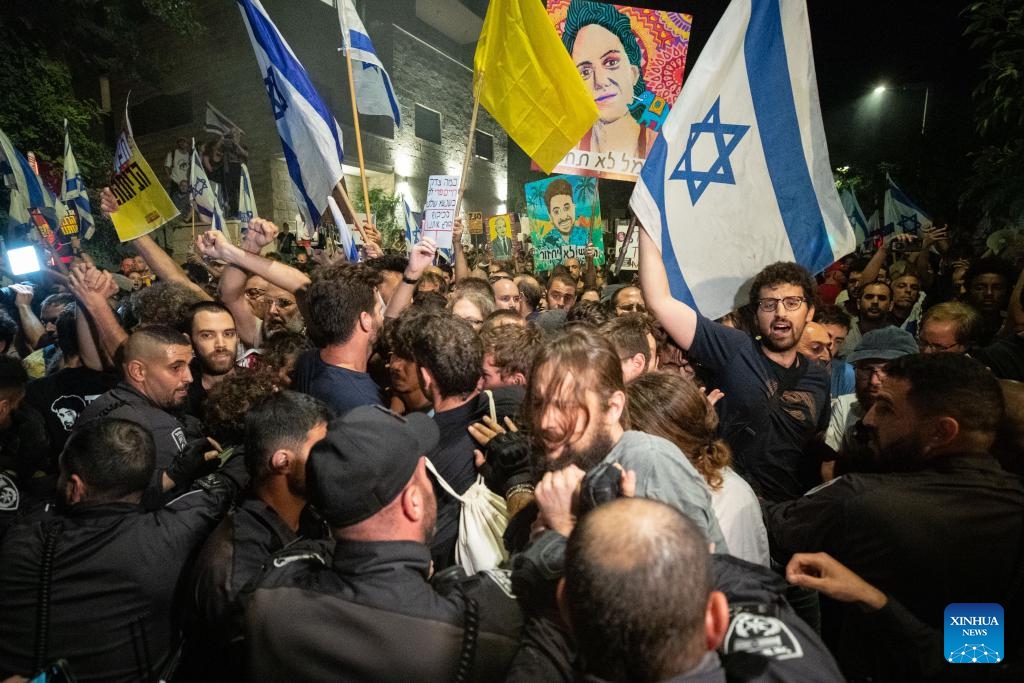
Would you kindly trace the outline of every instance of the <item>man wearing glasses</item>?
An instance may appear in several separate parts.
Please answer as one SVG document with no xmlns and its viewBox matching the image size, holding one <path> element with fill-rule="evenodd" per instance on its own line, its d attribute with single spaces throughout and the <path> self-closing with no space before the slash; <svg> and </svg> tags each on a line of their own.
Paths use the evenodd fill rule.
<svg viewBox="0 0 1024 683">
<path fill-rule="evenodd" d="M 918 345 L 910 333 L 894 326 L 890 326 L 866 333 L 847 359 L 855 368 L 855 393 L 839 397 L 833 406 L 829 427 L 825 437 L 826 444 L 839 455 L 834 474 L 852 471 L 870 471 L 876 466 L 871 464 L 874 458 L 866 432 L 861 425 L 861 421 L 873 404 L 886 376 L 885 367 L 891 360 L 918 352 Z"/>
<path fill-rule="evenodd" d="M 661 255 L 648 235 L 641 230 L 639 273 L 645 305 L 691 360 L 704 366 L 712 374 L 707 389 L 718 388 L 725 394 L 718 405 L 721 433 L 733 450 L 734 469 L 749 482 L 760 498 L 771 503 L 797 498 L 820 481 L 821 461 L 805 455 L 805 447 L 826 429 L 829 420 L 830 380 L 826 366 L 799 354 L 797 345 L 806 324 L 813 319 L 815 284 L 809 272 L 795 263 L 775 263 L 764 268 L 753 280 L 748 301 L 756 309 L 757 338 L 709 320 L 688 305 L 672 297 Z"/>
</svg>

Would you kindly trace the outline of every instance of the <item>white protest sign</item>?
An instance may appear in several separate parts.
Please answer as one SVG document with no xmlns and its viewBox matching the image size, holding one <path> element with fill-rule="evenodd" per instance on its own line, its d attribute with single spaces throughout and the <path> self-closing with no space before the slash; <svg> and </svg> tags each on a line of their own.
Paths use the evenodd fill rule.
<svg viewBox="0 0 1024 683">
<path fill-rule="evenodd" d="M 634 231 L 626 248 L 626 255 L 622 262 L 622 270 L 638 270 L 638 264 L 639 229 Z M 628 220 L 616 220 L 616 231 L 615 235 L 616 245 L 616 262 L 622 250 L 628 230 Z"/>
<path fill-rule="evenodd" d="M 458 196 L 459 176 L 445 175 L 430 175 L 428 181 L 428 188 L 426 200 L 424 206 L 424 221 L 421 235 L 435 240 L 439 248 L 446 249 L 452 248 L 452 237 L 455 212 Z"/>
</svg>

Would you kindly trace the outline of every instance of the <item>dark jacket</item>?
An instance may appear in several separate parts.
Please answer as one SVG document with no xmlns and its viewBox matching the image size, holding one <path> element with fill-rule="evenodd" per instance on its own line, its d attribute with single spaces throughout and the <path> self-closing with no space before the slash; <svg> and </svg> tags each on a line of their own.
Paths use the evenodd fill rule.
<svg viewBox="0 0 1024 683">
<path fill-rule="evenodd" d="M 203 480 L 207 487 L 194 490 L 151 513 L 132 503 L 78 504 L 59 515 L 51 507 L 23 518 L 9 528 L 0 543 L 0 669 L 0 679 L 12 674 L 28 675 L 41 664 L 33 655 L 38 633 L 46 630 L 48 647 L 41 659 L 43 664 L 59 658 L 66 659 L 78 681 L 153 681 L 175 651 L 177 630 L 172 608 L 176 591 L 184 567 L 230 503 L 235 486 L 218 474 Z M 44 621 L 39 600 L 46 555 L 52 556 L 48 616 Z"/>
<path fill-rule="evenodd" d="M 1012 604 L 1007 602 L 1010 584 L 1024 553 L 1024 486 L 1018 478 L 1003 471 L 993 457 L 979 455 L 938 457 L 920 471 L 882 474 L 855 474 L 843 476 L 799 499 L 771 507 L 765 517 L 774 554 L 783 565 L 796 552 L 827 552 L 867 581 L 900 602 L 921 623 L 936 628 L 943 623 L 945 607 L 952 603 L 1000 603 L 1009 615 L 1022 608 L 1019 591 Z M 909 655 L 892 641 L 879 641 L 880 629 L 867 628 L 864 616 L 858 609 L 843 608 L 839 649 L 840 661 L 848 675 L 882 675 L 897 664 L 911 662 Z M 942 659 L 943 653 L 936 649 L 931 656 Z"/>
<path fill-rule="evenodd" d="M 125 382 L 121 383 L 92 402 L 79 417 L 76 428 L 101 417 L 113 417 L 137 423 L 147 430 L 153 438 L 156 447 L 155 470 L 146 498 L 147 507 L 153 507 L 148 501 L 155 500 L 162 502 L 162 474 L 190 440 L 204 436 L 201 423 L 195 418 L 183 413 L 171 413 L 161 408 Z"/>
<path fill-rule="evenodd" d="M 244 650 L 243 611 L 239 595 L 258 578 L 272 555 L 303 537 L 324 539 L 327 535 L 323 521 L 308 508 L 304 511 L 298 534 L 292 530 L 271 507 L 259 499 L 251 496 L 241 501 L 220 523 L 204 544 L 195 564 L 189 593 L 190 637 L 186 650 L 187 680 L 241 680 Z"/>
<path fill-rule="evenodd" d="M 469 436 L 468 427 L 490 414 L 490 400 L 486 392 L 482 392 L 461 406 L 435 414 L 434 420 L 439 430 L 439 443 L 427 456 L 442 476 L 457 493 L 463 494 L 476 480 L 477 474 L 473 451 L 480 446 Z M 434 481 L 434 489 L 438 508 L 437 531 L 430 544 L 435 570 L 439 571 L 454 564 L 454 551 L 459 531 L 461 504 Z M 504 416 L 515 420 L 525 393 L 521 386 L 509 386 L 492 390 L 495 413 L 500 424 L 504 425 Z"/>
<path fill-rule="evenodd" d="M 508 587 L 505 573 L 498 571 L 476 574 L 440 591 L 429 582 L 430 554 L 425 545 L 413 542 L 337 542 L 332 559 L 314 546 L 299 544 L 275 557 L 246 604 L 247 667 L 265 681 L 455 681 L 461 655 L 469 644 L 473 652 L 467 680 L 501 681 L 517 644 L 521 623 L 519 608 Z M 478 625 L 467 632 L 466 623 Z"/>
<path fill-rule="evenodd" d="M 755 681 L 842 681 L 842 676 L 834 659 L 813 629 L 797 616 L 785 599 L 786 582 L 764 567 L 725 554 L 712 554 L 714 589 L 726 594 L 730 609 L 730 623 L 724 641 L 718 651 L 721 666 L 714 666 L 713 658 L 706 658 L 698 669 L 676 677 L 672 681 L 716 681 L 725 679 L 721 667 L 730 680 Z M 513 581 L 516 593 L 531 611 L 508 681 L 512 683 L 538 681 L 601 680 L 573 670 L 575 653 L 569 635 L 554 615 L 554 587 L 564 572 L 565 537 L 548 530 L 528 550 L 513 559 Z"/>
</svg>

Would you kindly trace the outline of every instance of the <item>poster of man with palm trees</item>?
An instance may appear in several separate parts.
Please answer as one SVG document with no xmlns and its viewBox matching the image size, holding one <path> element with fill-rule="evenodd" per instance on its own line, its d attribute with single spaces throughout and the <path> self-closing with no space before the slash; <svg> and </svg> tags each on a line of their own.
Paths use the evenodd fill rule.
<svg viewBox="0 0 1024 683">
<path fill-rule="evenodd" d="M 561 175 L 526 184 L 527 210 L 531 228 L 531 242 L 534 247 L 534 266 L 537 271 L 549 270 L 567 258 L 571 257 L 583 260 L 587 246 L 592 244 L 596 251 L 595 265 L 604 264 L 604 245 L 596 177 Z"/>
</svg>

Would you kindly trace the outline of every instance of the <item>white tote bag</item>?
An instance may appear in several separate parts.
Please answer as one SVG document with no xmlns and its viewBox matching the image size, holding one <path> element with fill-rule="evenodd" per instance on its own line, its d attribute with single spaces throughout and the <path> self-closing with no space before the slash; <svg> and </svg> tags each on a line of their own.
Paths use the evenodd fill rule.
<svg viewBox="0 0 1024 683">
<path fill-rule="evenodd" d="M 426 465 L 445 491 L 461 503 L 459 532 L 455 550 L 455 560 L 471 575 L 480 571 L 494 569 L 508 557 L 502 540 L 509 521 L 506 501 L 487 487 L 482 476 L 478 475 L 476 481 L 461 495 L 457 494 L 444 478 L 439 474 L 431 461 L 426 458 Z M 493 397 L 489 390 L 487 391 L 492 419 L 496 419 Z"/>
</svg>

